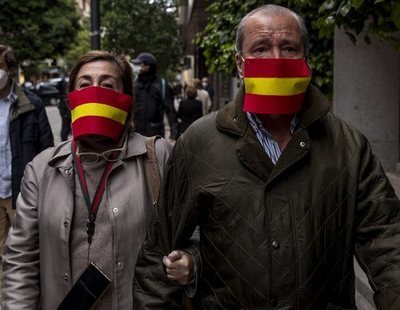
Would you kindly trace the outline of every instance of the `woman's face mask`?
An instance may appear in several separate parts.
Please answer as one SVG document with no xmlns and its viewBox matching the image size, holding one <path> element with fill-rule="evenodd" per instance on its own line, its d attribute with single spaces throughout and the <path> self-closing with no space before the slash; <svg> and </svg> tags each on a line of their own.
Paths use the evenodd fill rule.
<svg viewBox="0 0 400 310">
<path fill-rule="evenodd" d="M 248 58 L 244 60 L 244 69 L 243 76 L 245 87 L 244 111 L 259 114 L 285 114 L 299 112 L 302 106 L 305 92 L 311 80 L 311 72 L 305 59 L 259 58 Z"/>
<path fill-rule="evenodd" d="M 91 135 L 101 136 L 112 139 L 117 142 L 119 139 L 127 121 L 127 117 L 132 108 L 133 100 L 131 96 L 106 88 L 94 86 L 90 86 L 82 89 L 73 91 L 68 95 L 71 112 L 72 126 L 72 133 L 75 140 L 79 140 Z"/>
<path fill-rule="evenodd" d="M 8 72 L 2 69 L 0 69 L 0 89 L 2 89 L 7 85 L 8 79 Z"/>
</svg>

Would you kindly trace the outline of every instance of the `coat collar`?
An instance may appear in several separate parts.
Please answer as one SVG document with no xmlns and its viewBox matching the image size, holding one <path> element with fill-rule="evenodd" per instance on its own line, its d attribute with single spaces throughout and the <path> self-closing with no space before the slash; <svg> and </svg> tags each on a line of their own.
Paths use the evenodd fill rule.
<svg viewBox="0 0 400 310">
<path fill-rule="evenodd" d="M 217 128 L 224 132 L 238 136 L 237 150 L 240 161 L 250 170 L 269 184 L 275 179 L 284 171 L 308 154 L 310 147 L 310 140 L 307 128 L 317 120 L 326 114 L 329 110 L 329 105 L 327 101 L 315 86 L 310 86 L 306 92 L 303 107 L 300 113 L 300 119 L 299 128 L 294 134 L 275 166 L 265 152 L 258 140 L 248 121 L 246 114 L 243 110 L 244 96 L 244 87 L 242 86 L 239 90 L 238 94 L 234 101 L 224 107 L 218 112 L 216 120 Z"/>
<path fill-rule="evenodd" d="M 71 150 L 71 141 L 67 141 L 61 143 L 54 148 L 53 154 L 49 162 L 49 166 L 56 168 L 62 168 L 67 169 L 72 167 L 73 158 Z M 142 155 L 146 153 L 145 141 L 145 137 L 132 131 L 129 133 L 127 151 L 126 157 L 116 162 L 113 168 L 114 168 L 120 165 L 127 159 L 133 157 Z"/>
<path fill-rule="evenodd" d="M 35 109 L 34 105 L 31 102 L 26 95 L 22 87 L 21 86 L 14 82 L 14 87 L 13 91 L 16 95 L 17 96 L 17 100 L 14 107 L 11 111 L 10 118 L 11 121 L 14 120 L 20 115 L 27 112 L 31 111 Z"/>
<path fill-rule="evenodd" d="M 246 114 L 243 110 L 244 98 L 244 86 L 241 86 L 236 97 L 233 102 L 232 102 L 221 109 L 217 116 L 217 126 L 220 130 L 231 133 L 236 135 L 243 136 L 248 126 L 248 122 Z M 325 98 L 315 86 L 310 85 L 307 90 L 305 95 L 303 107 L 300 113 L 300 127 L 305 128 L 309 126 L 318 119 L 325 115 L 329 110 L 329 104 Z"/>
</svg>

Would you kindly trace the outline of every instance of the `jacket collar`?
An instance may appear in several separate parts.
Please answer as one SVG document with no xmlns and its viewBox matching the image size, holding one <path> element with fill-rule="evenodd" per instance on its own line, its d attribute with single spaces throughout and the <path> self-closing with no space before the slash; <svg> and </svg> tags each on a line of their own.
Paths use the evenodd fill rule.
<svg viewBox="0 0 400 310">
<path fill-rule="evenodd" d="M 327 101 L 319 91 L 314 86 L 310 86 L 306 92 L 303 107 L 300 113 L 300 119 L 299 128 L 295 133 L 275 166 L 267 155 L 250 126 L 246 114 L 243 110 L 244 96 L 244 87 L 242 86 L 239 90 L 238 94 L 234 101 L 221 109 L 217 114 L 216 123 L 218 129 L 224 132 L 238 136 L 237 151 L 239 158 L 243 165 L 269 184 L 280 175 L 284 171 L 308 154 L 310 147 L 310 137 L 306 128 L 325 115 L 329 110 L 329 105 Z"/>
<path fill-rule="evenodd" d="M 49 166 L 56 168 L 68 168 L 72 167 L 73 158 L 71 148 L 71 143 L 69 140 L 58 145 L 54 149 L 53 154 L 49 162 Z M 142 155 L 146 153 L 145 141 L 145 137 L 132 131 L 129 133 L 127 151 L 125 158 L 118 161 L 114 164 L 114 168 L 120 165 L 127 159 L 133 157 Z"/>
<path fill-rule="evenodd" d="M 217 126 L 220 130 L 231 133 L 236 135 L 243 136 L 248 126 L 248 122 L 246 114 L 243 110 L 244 98 L 244 86 L 241 86 L 236 97 L 233 102 L 232 102 L 221 109 L 217 116 Z M 310 85 L 307 90 L 305 95 L 303 107 L 300 113 L 300 128 L 306 128 L 318 119 L 325 115 L 329 110 L 329 104 L 325 98 L 315 86 Z"/>
<path fill-rule="evenodd" d="M 17 100 L 14 107 L 11 111 L 10 118 L 11 121 L 14 120 L 20 115 L 27 112 L 31 111 L 35 109 L 34 105 L 31 102 L 26 95 L 22 87 L 21 86 L 14 82 L 14 87 L 13 91 L 16 95 L 17 96 Z"/>
</svg>

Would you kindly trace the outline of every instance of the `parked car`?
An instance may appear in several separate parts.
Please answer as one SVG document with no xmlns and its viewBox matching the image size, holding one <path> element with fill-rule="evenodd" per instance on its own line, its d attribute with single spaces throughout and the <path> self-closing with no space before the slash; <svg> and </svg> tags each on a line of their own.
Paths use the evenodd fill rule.
<svg viewBox="0 0 400 310">
<path fill-rule="evenodd" d="M 24 87 L 38 95 L 42 100 L 45 105 L 58 105 L 60 98 L 60 90 L 62 78 L 60 77 L 58 78 L 52 78 L 45 82 L 38 83 L 36 86 L 29 82 L 25 83 Z M 68 77 L 66 77 L 64 82 L 68 83 Z"/>
</svg>

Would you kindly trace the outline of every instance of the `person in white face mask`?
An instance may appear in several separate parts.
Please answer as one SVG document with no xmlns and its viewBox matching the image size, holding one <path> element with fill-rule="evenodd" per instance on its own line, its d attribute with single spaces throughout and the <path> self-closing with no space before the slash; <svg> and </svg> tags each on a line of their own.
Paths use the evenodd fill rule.
<svg viewBox="0 0 400 310">
<path fill-rule="evenodd" d="M 0 259 L 2 258 L 3 248 L 6 237 L 11 224 L 16 203 L 16 199 L 20 189 L 20 185 L 25 165 L 32 160 L 34 156 L 43 150 L 53 145 L 53 137 L 50 125 L 43 105 L 41 99 L 32 93 L 25 90 L 12 78 L 16 72 L 18 63 L 14 51 L 10 46 L 0 45 Z M 0 268 L 0 285 L 2 277 Z"/>
</svg>

